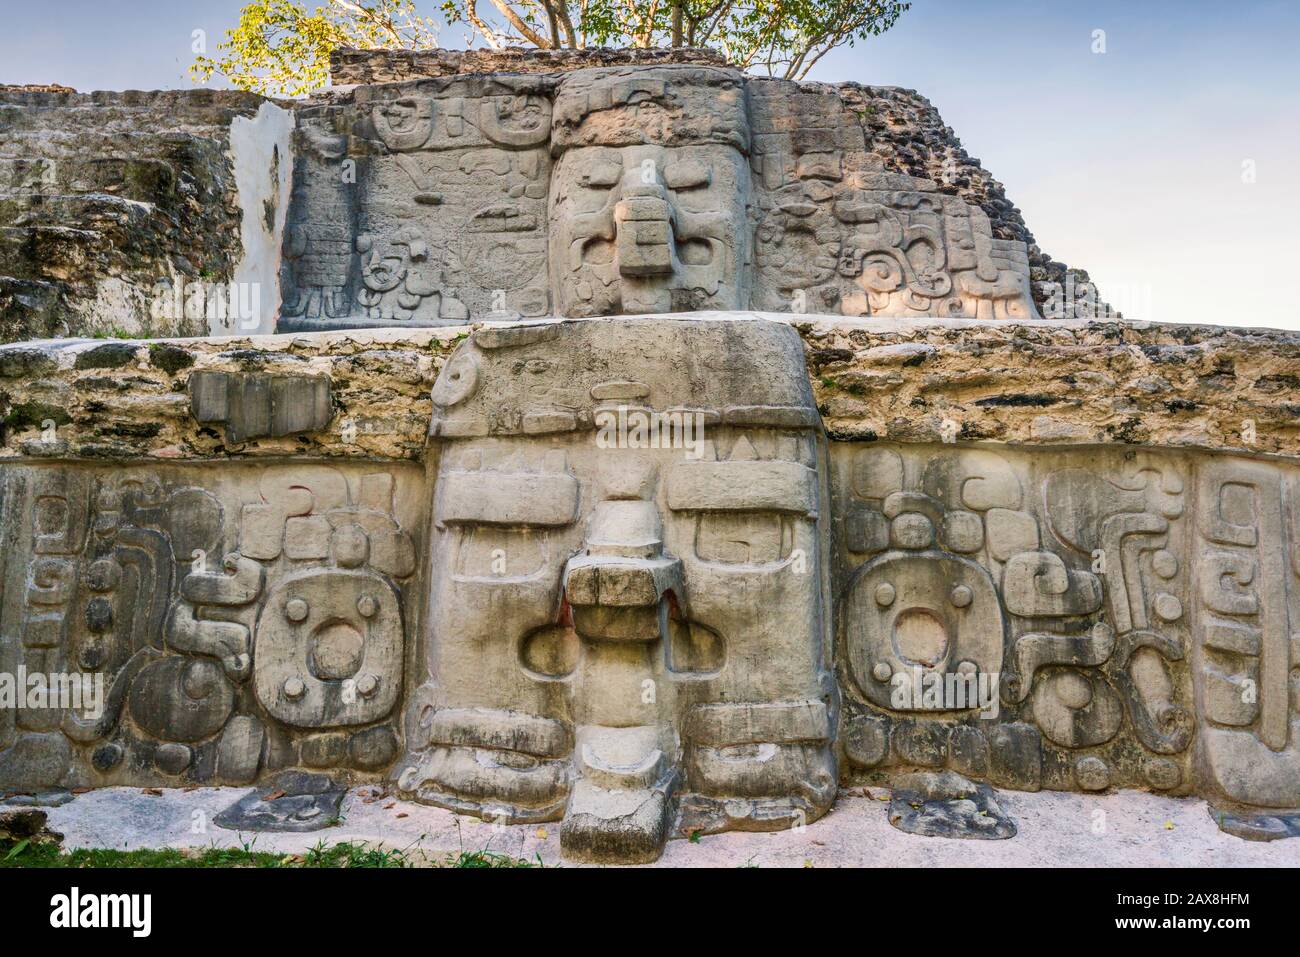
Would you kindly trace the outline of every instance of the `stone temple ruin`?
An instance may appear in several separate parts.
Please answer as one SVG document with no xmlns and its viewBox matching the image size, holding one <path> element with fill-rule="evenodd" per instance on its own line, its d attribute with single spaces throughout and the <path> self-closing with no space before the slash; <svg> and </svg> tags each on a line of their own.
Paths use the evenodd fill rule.
<svg viewBox="0 0 1300 957">
<path fill-rule="evenodd" d="M 1300 831 L 1300 340 L 1282 333 L 1048 315 L 1052 288 L 1076 275 L 1043 255 L 998 186 L 914 93 L 746 77 L 708 55 L 400 54 L 340 52 L 331 90 L 292 104 L 232 93 L 1 92 L 0 327 L 13 342 L 0 353 L 0 676 L 42 676 L 49 696 L 0 698 L 0 791 L 305 781 L 323 788 L 382 780 L 406 797 L 507 823 L 559 822 L 566 856 L 590 861 L 653 861 L 670 837 L 811 823 L 844 787 L 902 780 L 969 791 L 1133 788 L 1209 798 L 1226 830 L 1263 840 Z M 59 676 L 98 682 L 97 707 L 58 697 Z"/>
</svg>

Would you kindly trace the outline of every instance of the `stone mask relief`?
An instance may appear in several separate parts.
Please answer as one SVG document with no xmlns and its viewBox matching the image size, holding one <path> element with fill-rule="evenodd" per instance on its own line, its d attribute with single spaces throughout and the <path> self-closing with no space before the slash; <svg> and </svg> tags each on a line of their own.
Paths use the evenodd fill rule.
<svg viewBox="0 0 1300 957">
<path fill-rule="evenodd" d="M 883 170 L 855 116 L 835 94 L 798 93 L 721 68 L 672 67 L 587 69 L 560 76 L 461 77 L 361 88 L 348 99 L 302 111 L 293 200 L 286 232 L 282 330 L 381 325 L 444 325 L 479 320 L 749 309 L 870 316 L 1035 319 L 1025 244 L 993 237 L 985 212 L 927 181 Z"/>
<path fill-rule="evenodd" d="M 653 861 L 670 837 L 799 826 L 829 811 L 838 788 L 898 785 L 903 774 L 1032 791 L 1120 788 L 1213 801 L 1219 825 L 1240 835 L 1268 839 L 1300 833 L 1300 477 L 1292 434 L 1268 447 L 1196 430 L 1172 395 L 1194 394 L 1195 428 L 1221 428 L 1253 390 L 1270 402 L 1293 386 L 1284 334 L 937 324 L 780 323 L 744 311 L 830 313 L 850 317 L 1035 319 L 1026 248 L 1013 229 L 939 185 L 901 173 L 854 110 L 853 87 L 760 80 L 696 65 L 583 69 L 563 74 L 461 75 L 337 91 L 295 109 L 292 210 L 283 237 L 281 330 L 504 321 L 419 336 L 294 337 L 283 350 L 244 343 L 27 343 L 0 353 L 6 459 L 0 464 L 0 675 L 83 673 L 103 682 L 102 710 L 50 703 L 0 708 L 0 792 L 305 782 L 279 824 L 310 830 L 324 786 L 338 801 L 350 785 L 393 789 L 406 798 L 504 823 L 556 822 L 568 857 L 600 862 Z M 986 388 L 995 355 L 1013 378 L 1041 366 L 1051 388 Z M 1006 837 L 1005 821 L 979 821 L 986 785 L 958 785 L 983 836 Z M 1093 431 L 1077 411 L 1123 406 L 1123 431 Z M 1148 434 L 1132 410 L 1149 401 L 1160 426 Z"/>
<path fill-rule="evenodd" d="M 441 466 L 436 488 L 426 682 L 414 691 L 408 719 L 408 756 L 398 776 L 400 791 L 421 800 L 503 821 L 563 820 L 562 839 L 568 855 L 605 861 L 618 846 L 624 858 L 654 859 L 668 835 L 686 829 L 770 828 L 820 816 L 834 791 L 835 765 L 829 746 L 836 699 L 826 666 L 825 560 L 819 551 L 824 454 L 807 388 L 791 375 L 799 346 L 788 328 L 764 324 L 633 321 L 597 330 L 587 324 L 479 332 L 457 350 L 434 388 Z M 664 413 L 687 422 L 699 444 L 673 447 L 670 429 L 652 449 L 599 423 Z M 696 389 L 699 376 L 720 377 L 704 403 Z M 654 356 L 631 367 L 623 356 Z"/>
<path fill-rule="evenodd" d="M 743 308 L 742 266 L 746 258 L 747 227 L 743 208 L 737 208 L 733 197 L 744 192 L 749 167 L 741 155 L 724 147 L 685 147 L 669 151 L 657 146 L 636 146 L 615 150 L 596 147 L 568 151 L 557 166 L 551 212 L 551 262 L 562 314 L 574 316 L 672 312 L 710 309 L 731 310 Z"/>
<path fill-rule="evenodd" d="M 653 860 L 670 836 L 797 825 L 825 814 L 839 787 L 885 782 L 904 769 L 948 771 L 1019 790 L 1135 787 L 1282 813 L 1300 804 L 1292 608 L 1300 589 L 1295 470 L 1283 463 L 1162 449 L 1052 449 L 826 440 L 809 382 L 803 342 L 792 326 L 757 319 L 632 318 L 480 327 L 447 357 L 433 387 L 428 463 L 173 464 L 16 463 L 0 470 L 5 600 L 0 610 L 0 673 L 84 671 L 104 676 L 103 713 L 60 707 L 0 709 L 0 784 L 20 788 L 260 782 L 280 772 L 324 771 L 350 781 L 390 781 L 403 796 L 500 822 L 559 821 L 564 853 L 585 860 Z M 329 391 L 287 389 L 288 374 L 195 372 L 189 384 L 204 423 L 223 424 L 234 444 L 320 427 L 321 418 L 266 427 L 277 396 L 314 395 L 328 422 Z M 1292 825 L 1256 814 L 1237 826 L 1276 836 Z"/>
</svg>

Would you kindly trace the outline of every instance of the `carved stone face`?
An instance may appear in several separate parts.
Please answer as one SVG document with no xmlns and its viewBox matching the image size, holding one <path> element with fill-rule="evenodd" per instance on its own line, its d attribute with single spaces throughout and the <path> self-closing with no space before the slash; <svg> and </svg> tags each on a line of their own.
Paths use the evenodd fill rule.
<svg viewBox="0 0 1300 957">
<path fill-rule="evenodd" d="M 744 285 L 740 267 L 746 260 L 747 236 L 745 206 L 735 200 L 748 190 L 748 166 L 743 156 L 730 147 L 710 145 L 667 149 L 656 146 L 636 146 L 613 149 L 594 147 L 567 152 L 556 168 L 551 195 L 551 268 L 562 314 L 573 316 L 743 308 Z"/>
<path fill-rule="evenodd" d="M 833 794 L 835 773 L 828 743 L 835 701 L 825 669 L 825 564 L 819 548 L 823 453 L 792 330 L 769 324 L 626 321 L 485 331 L 452 356 L 433 391 L 443 452 L 436 493 L 428 664 L 430 681 L 416 691 L 409 713 L 409 755 L 400 772 L 400 789 L 423 801 L 517 822 L 563 818 L 565 853 L 582 857 L 654 858 L 674 823 L 674 794 L 692 828 L 783 826 L 821 814 Z M 717 376 L 707 402 L 686 406 L 699 375 Z"/>
<path fill-rule="evenodd" d="M 731 69 L 668 66 L 636 69 L 587 69 L 556 76 L 502 74 L 358 88 L 350 102 L 304 109 L 285 246 L 283 329 L 394 324 L 447 325 L 469 320 L 752 309 L 864 316 L 1034 319 L 1026 244 L 994 237 L 987 214 L 928 181 L 885 170 L 869 144 L 861 118 L 837 92 L 799 93 L 786 84 L 751 81 Z"/>
<path fill-rule="evenodd" d="M 552 152 L 558 156 L 552 178 L 549 207 L 551 284 L 559 314 L 569 316 L 651 313 L 705 309 L 736 310 L 747 306 L 749 144 L 743 87 L 736 73 L 712 69 L 667 68 L 641 71 L 591 70 L 565 77 L 557 90 L 552 125 Z"/>
</svg>

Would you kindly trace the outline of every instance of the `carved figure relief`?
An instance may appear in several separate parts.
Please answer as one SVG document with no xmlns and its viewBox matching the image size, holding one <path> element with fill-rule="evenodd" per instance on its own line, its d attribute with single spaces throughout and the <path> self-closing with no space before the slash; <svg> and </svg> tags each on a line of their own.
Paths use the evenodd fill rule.
<svg viewBox="0 0 1300 957">
<path fill-rule="evenodd" d="M 900 447 L 845 450 L 834 459 L 845 567 L 841 665 L 861 706 L 848 700 L 841 735 L 849 765 L 860 773 L 891 764 L 953 768 L 1015 787 L 1100 789 L 1125 782 L 1168 790 L 1184 782 L 1193 730 L 1190 690 L 1184 659 L 1190 641 L 1183 613 L 1187 588 L 1182 525 L 1187 496 L 1177 463 L 1146 456 L 1072 462 L 1069 454 L 1014 455 L 984 451 Z M 1144 755 L 1135 760 L 1132 740 Z"/>
<path fill-rule="evenodd" d="M 4 604 L 0 662 L 39 676 L 53 696 L 58 676 L 83 676 L 101 685 L 93 697 L 50 700 L 51 707 L 3 709 L 8 722 L 0 727 L 0 782 L 34 788 L 215 781 L 247 784 L 264 771 L 301 765 L 371 773 L 391 763 L 399 747 L 393 717 L 402 692 L 407 608 L 405 584 L 417 570 L 411 474 L 311 466 L 252 469 L 235 466 L 206 476 L 181 467 L 157 471 L 43 467 L 5 469 L 5 509 L 31 507 L 29 522 L 15 522 L 14 550 L 29 560 L 6 568 L 5 595 L 18 594 L 26 577 L 26 601 Z"/>
<path fill-rule="evenodd" d="M 473 320 L 747 309 L 871 316 L 924 316 L 1023 319 L 1038 317 L 1029 292 L 1028 251 L 1022 242 L 994 238 L 986 213 L 924 180 L 884 171 L 857 117 L 835 92 L 810 92 L 795 84 L 754 80 L 724 68 L 681 66 L 585 69 L 559 75 L 456 77 L 358 89 L 347 97 L 303 110 L 286 242 L 282 330 L 389 324 L 447 325 Z"/>
<path fill-rule="evenodd" d="M 347 167 L 349 137 L 335 128 L 345 121 L 338 110 L 303 111 L 295 137 L 296 148 L 290 217 L 286 227 L 283 250 L 281 318 L 301 318 L 307 320 L 338 320 L 351 315 L 355 276 L 355 244 L 358 208 L 355 166 Z"/>
</svg>

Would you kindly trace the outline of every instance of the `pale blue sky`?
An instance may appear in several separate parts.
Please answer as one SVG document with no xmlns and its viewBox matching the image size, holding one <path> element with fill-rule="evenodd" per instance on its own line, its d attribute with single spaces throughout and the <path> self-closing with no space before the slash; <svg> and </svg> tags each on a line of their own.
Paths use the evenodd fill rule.
<svg viewBox="0 0 1300 957">
<path fill-rule="evenodd" d="M 825 56 L 810 78 L 906 86 L 919 90 L 935 104 L 969 149 L 1002 181 L 1044 249 L 1057 258 L 1090 271 L 1104 294 L 1134 319 L 1300 327 L 1300 27 L 1298 0 L 915 0 L 913 8 L 888 35 Z M 241 0 L 47 0 L 0 0 L 0 83 L 60 82 L 82 90 L 187 87 L 193 30 L 205 29 L 212 44 L 235 22 Z M 444 32 L 445 46 L 465 45 L 460 27 Z M 1106 53 L 1093 53 L 1095 30 L 1105 30 Z M 1256 181 L 1243 183 L 1243 163 L 1252 162 Z M 436 13 L 437 0 L 427 0 L 425 12 Z"/>
</svg>

